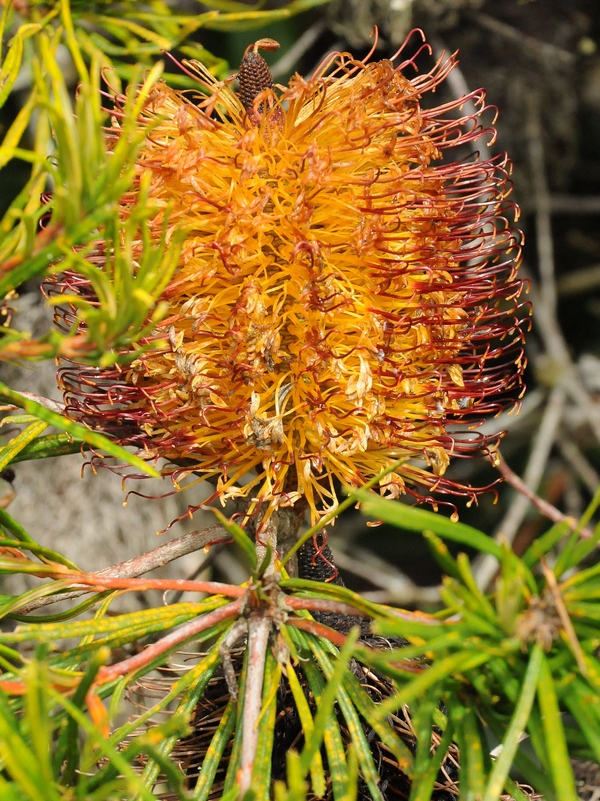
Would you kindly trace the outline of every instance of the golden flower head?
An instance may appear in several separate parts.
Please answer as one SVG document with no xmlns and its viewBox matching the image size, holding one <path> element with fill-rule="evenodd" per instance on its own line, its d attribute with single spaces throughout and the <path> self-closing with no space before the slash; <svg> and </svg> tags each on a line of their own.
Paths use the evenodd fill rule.
<svg viewBox="0 0 600 801">
<path fill-rule="evenodd" d="M 184 226 L 186 236 L 179 265 L 163 296 L 170 310 L 145 349 L 129 366 L 98 369 L 72 364 L 62 368 L 61 379 L 71 415 L 143 451 L 149 460 L 162 457 L 215 481 L 222 499 L 249 494 L 273 508 L 306 500 L 314 519 L 337 505 L 334 479 L 358 487 L 400 459 L 407 461 L 382 481 L 381 492 L 393 496 L 409 491 L 421 498 L 433 491 L 472 495 L 476 490 L 443 479 L 451 455 L 490 453 L 496 441 L 472 432 L 484 416 L 504 409 L 508 393 L 520 385 L 523 366 L 521 324 L 516 314 L 523 285 L 517 278 L 518 236 L 504 216 L 511 211 L 506 156 L 483 161 L 463 147 L 489 132 L 477 120 L 485 108 L 483 91 L 434 107 L 421 101 L 441 83 L 455 64 L 453 57 L 438 62 L 429 73 L 410 77 L 415 61 L 358 61 L 347 53 L 330 55 L 309 80 L 295 74 L 286 87 L 274 87 L 257 45 L 248 49 L 241 68 L 239 94 L 197 62 L 186 63 L 204 91 L 197 97 L 157 84 L 139 121 L 150 129 L 137 161 L 137 185 L 122 203 L 125 216 L 143 178 L 158 206 L 170 209 L 169 225 Z M 114 146 L 120 137 L 118 106 L 107 136 Z M 62 277 L 68 291 L 83 291 L 81 279 L 72 274 Z M 164 220 L 161 210 L 150 223 L 158 240 Z"/>
</svg>

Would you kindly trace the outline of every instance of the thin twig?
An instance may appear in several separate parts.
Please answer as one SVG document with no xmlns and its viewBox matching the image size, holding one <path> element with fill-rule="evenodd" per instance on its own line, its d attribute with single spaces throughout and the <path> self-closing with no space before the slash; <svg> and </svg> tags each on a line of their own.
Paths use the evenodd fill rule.
<svg viewBox="0 0 600 801">
<path fill-rule="evenodd" d="M 535 205 L 536 227 L 536 240 L 540 281 L 540 292 L 541 300 L 549 313 L 556 314 L 556 291 L 550 198 L 546 175 L 543 135 L 539 109 L 533 101 L 529 104 L 527 111 L 527 134 L 530 166 Z"/>
<path fill-rule="evenodd" d="M 234 647 L 247 634 L 248 628 L 247 620 L 243 618 L 236 620 L 223 639 L 219 646 L 219 652 L 224 676 L 231 699 L 235 705 L 238 700 L 238 691 L 237 678 L 231 654 Z"/>
<path fill-rule="evenodd" d="M 540 54 L 550 63 L 554 64 L 557 60 L 569 66 L 575 63 L 576 55 L 545 41 L 524 34 L 516 28 L 485 13 L 476 13 L 473 18 L 480 26 L 504 38 L 514 42 L 527 51 Z"/>
<path fill-rule="evenodd" d="M 270 68 L 271 73 L 274 78 L 286 75 L 292 71 L 297 63 L 316 42 L 324 32 L 327 26 L 325 21 L 321 19 L 311 25 L 296 41 Z"/>
<path fill-rule="evenodd" d="M 268 643 L 273 624 L 271 609 L 260 606 L 250 615 L 248 623 L 247 670 L 243 702 L 241 759 L 238 777 L 240 799 L 251 788 L 253 771 L 258 741 L 258 724 L 262 705 L 264 676 Z M 257 561 L 259 569 L 267 557 L 270 559 L 263 572 L 263 580 L 274 576 L 278 542 L 277 515 L 270 516 L 265 522 L 263 508 L 257 511 L 255 542 Z"/>
<path fill-rule="evenodd" d="M 139 556 L 105 569 L 98 571 L 98 575 L 116 578 L 131 578 L 139 576 L 165 565 L 176 559 L 214 544 L 230 541 L 231 537 L 221 525 L 214 525 L 201 530 L 196 530 L 166 543 Z"/>
<path fill-rule="evenodd" d="M 439 591 L 437 586 L 419 587 L 411 579 L 375 554 L 362 549 L 353 547 L 351 554 L 336 550 L 334 554 L 337 566 L 371 582 L 375 587 L 380 587 L 384 592 L 373 591 L 361 593 L 363 597 L 373 601 L 376 596 L 379 602 L 385 596 L 385 602 L 403 605 L 429 603 L 436 603 L 439 599 Z"/>
<path fill-rule="evenodd" d="M 557 444 L 563 457 L 579 476 L 590 493 L 594 495 L 600 485 L 600 477 L 592 465 L 581 452 L 575 443 L 564 435 L 557 438 Z"/>
<path fill-rule="evenodd" d="M 526 486 L 532 491 L 536 490 L 544 474 L 550 452 L 555 440 L 562 416 L 565 404 L 565 390 L 561 387 L 557 387 L 552 390 L 538 430 L 532 444 L 530 456 L 525 470 L 523 480 Z M 529 506 L 529 499 L 521 494 L 512 505 L 508 513 L 497 529 L 506 540 L 512 542 Z"/>
<path fill-rule="evenodd" d="M 557 291 L 560 296 L 570 296 L 589 292 L 597 289 L 600 285 L 600 263 L 589 267 L 573 271 L 560 278 L 557 284 Z"/>
<path fill-rule="evenodd" d="M 562 416 L 565 402 L 565 391 L 561 385 L 553 389 L 546 407 L 542 421 L 532 445 L 530 457 L 524 475 L 524 483 L 532 491 L 536 490 L 541 480 L 553 444 L 555 440 Z M 494 536 L 496 540 L 501 538 L 505 541 L 512 543 L 529 507 L 530 502 L 529 498 L 519 494 L 511 505 L 507 513 L 499 525 Z M 487 588 L 498 568 L 498 561 L 488 553 L 475 559 L 474 571 L 478 584 L 483 590 Z"/>
<path fill-rule="evenodd" d="M 590 425 L 598 442 L 600 442 L 600 409 L 584 385 L 579 371 L 573 362 L 555 313 L 544 304 L 536 282 L 532 277 L 528 275 L 530 282 L 530 293 L 535 313 L 535 328 L 539 333 L 544 345 L 545 351 L 544 359 L 552 367 L 555 374 L 555 384 L 560 383 Z"/>
<path fill-rule="evenodd" d="M 578 665 L 579 669 L 583 676 L 588 676 L 588 671 L 583 652 L 561 594 L 554 573 L 549 567 L 543 556 L 540 561 L 543 573 L 554 600 L 555 607 L 557 611 Z"/>
<path fill-rule="evenodd" d="M 501 458 L 498 465 L 498 468 L 508 484 L 529 500 L 538 510 L 543 515 L 555 522 L 567 522 L 574 531 L 577 527 L 577 521 L 563 513 L 547 501 L 533 492 L 521 478 L 511 470 L 505 461 Z M 585 528 L 580 531 L 582 538 L 591 538 L 593 535 L 589 529 Z"/>
<path fill-rule="evenodd" d="M 371 617 L 368 613 L 348 604 L 327 599 L 321 598 L 309 598 L 297 596 L 287 596 L 284 602 L 286 608 L 290 610 L 300 610 L 317 611 L 352 616 Z"/>
<path fill-rule="evenodd" d="M 220 582 L 204 581 L 191 581 L 176 579 L 113 578 L 71 570 L 51 570 L 45 569 L 38 570 L 34 575 L 41 577 L 48 577 L 71 580 L 75 586 L 80 585 L 90 586 L 94 591 L 111 590 L 134 590 L 139 592 L 149 590 L 175 591 L 180 590 L 205 594 L 217 594 L 232 597 L 240 597 L 246 593 L 246 588 Z"/>
<path fill-rule="evenodd" d="M 19 394 L 26 398 L 35 402 L 47 409 L 62 415 L 65 410 L 65 405 L 52 399 L 29 392 L 19 391 Z"/>
<path fill-rule="evenodd" d="M 551 194 L 551 208 L 553 213 L 558 214 L 574 214 L 578 215 L 587 214 L 591 214 L 595 215 L 600 213 L 600 196 L 579 196 L 557 193 Z"/>
<path fill-rule="evenodd" d="M 293 618 L 288 621 L 288 625 L 308 632 L 316 636 L 327 639 L 340 648 L 346 643 L 347 635 L 340 632 L 316 621 L 303 618 Z"/>
</svg>

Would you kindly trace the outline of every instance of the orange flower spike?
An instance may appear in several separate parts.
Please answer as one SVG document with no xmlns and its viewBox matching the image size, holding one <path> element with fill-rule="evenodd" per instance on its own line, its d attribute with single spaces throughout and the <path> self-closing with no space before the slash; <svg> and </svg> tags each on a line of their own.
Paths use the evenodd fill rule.
<svg viewBox="0 0 600 801">
<path fill-rule="evenodd" d="M 150 175 L 150 195 L 173 209 L 173 219 L 188 230 L 179 266 L 164 294 L 171 311 L 156 333 L 156 343 L 168 337 L 168 347 L 151 347 L 127 368 L 93 369 L 71 363 L 60 372 L 70 415 L 145 451 L 148 458 L 164 457 L 217 480 L 221 498 L 250 494 L 274 508 L 306 499 L 314 520 L 337 505 L 333 478 L 358 487 L 402 457 L 409 461 L 382 482 L 381 492 L 393 497 L 407 491 L 431 501 L 430 492 L 475 496 L 479 490 L 443 479 L 451 456 L 492 454 L 498 439 L 472 432 L 485 416 L 503 410 L 520 385 L 524 365 L 520 300 L 524 283 L 517 278 L 520 234 L 507 223 L 510 164 L 503 154 L 485 162 L 460 148 L 494 132 L 479 125 L 485 108 L 482 90 L 436 108 L 421 106 L 421 96 L 437 88 L 454 65 L 454 57 L 439 61 L 429 73 L 408 79 L 401 72 L 415 62 L 360 62 L 348 54 L 333 54 L 309 80 L 295 75 L 287 87 L 275 87 L 259 49 L 275 45 L 263 39 L 248 48 L 241 66 L 239 95 L 196 62 L 186 64 L 206 93 L 196 101 L 162 83 L 157 86 L 139 124 L 154 124 L 138 159 L 138 176 Z M 81 291 L 82 278 L 68 273 L 62 281 L 66 291 Z M 118 119 L 107 135 L 110 143 L 119 140 Z M 475 112 L 461 117 L 455 114 L 467 104 Z M 163 215 L 156 215 L 155 228 L 158 239 Z M 447 158 L 458 147 L 458 161 Z"/>
</svg>

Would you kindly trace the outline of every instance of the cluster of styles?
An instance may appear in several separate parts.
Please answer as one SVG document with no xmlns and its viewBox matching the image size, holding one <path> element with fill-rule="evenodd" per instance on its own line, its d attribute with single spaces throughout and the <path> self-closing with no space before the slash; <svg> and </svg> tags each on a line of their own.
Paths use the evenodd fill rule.
<svg viewBox="0 0 600 801">
<path fill-rule="evenodd" d="M 499 438 L 480 435 L 474 430 L 485 417 L 499 412 L 518 395 L 523 369 L 523 283 L 517 276 L 520 249 L 506 156 L 480 161 L 476 141 L 495 134 L 479 121 L 486 108 L 482 90 L 437 106 L 427 101 L 455 65 L 454 57 L 440 59 L 427 74 L 416 74 L 416 57 L 358 61 L 346 52 L 329 55 L 309 80 L 295 74 L 287 86 L 275 86 L 258 48 L 274 44 L 264 39 L 247 49 L 240 71 L 240 91 L 214 78 L 200 62 L 184 64 L 202 89 L 194 96 L 157 83 L 138 122 L 149 130 L 138 156 L 136 182 L 121 204 L 125 218 L 143 179 L 159 208 L 149 227 L 159 242 L 167 208 L 169 225 L 186 229 L 180 262 L 163 296 L 170 310 L 136 359 L 103 370 L 69 362 L 59 372 L 69 415 L 140 450 L 147 459 L 167 458 L 175 479 L 187 470 L 212 480 L 219 498 L 248 497 L 268 511 L 295 504 L 308 507 L 313 521 L 337 506 L 335 479 L 355 488 L 400 462 L 380 483 L 380 492 L 393 498 L 410 491 L 420 500 L 451 493 L 474 497 L 477 490 L 443 478 L 451 456 L 492 454 Z M 111 147 L 121 136 L 119 110 L 125 98 L 117 96 L 107 137 Z M 86 292 L 81 276 L 69 272 L 60 278 L 62 292 Z M 65 308 L 61 323 L 71 327 L 76 311 Z"/>
</svg>

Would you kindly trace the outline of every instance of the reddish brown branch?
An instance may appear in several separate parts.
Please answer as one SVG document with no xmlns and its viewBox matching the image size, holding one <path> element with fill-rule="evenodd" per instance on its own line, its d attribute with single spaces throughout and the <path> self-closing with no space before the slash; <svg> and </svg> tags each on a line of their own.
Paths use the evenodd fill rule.
<svg viewBox="0 0 600 801">
<path fill-rule="evenodd" d="M 312 620 L 301 618 L 290 618 L 286 623 L 290 625 L 319 637 L 327 639 L 335 645 L 339 647 L 343 647 L 347 639 L 347 635 L 341 633 L 327 626 Z"/>
<path fill-rule="evenodd" d="M 200 617 L 190 621 L 146 648 L 141 652 L 114 665 L 101 668 L 98 675 L 97 683 L 102 684 L 109 682 L 120 676 L 131 673 L 148 664 L 167 651 L 182 642 L 230 617 L 236 616 L 243 607 L 244 599 L 239 599 Z"/>
<path fill-rule="evenodd" d="M 247 591 L 245 587 L 216 582 L 161 579 L 116 578 L 102 577 L 96 574 L 87 574 L 74 571 L 69 571 L 59 576 L 63 578 L 72 578 L 74 583 L 88 585 L 93 589 L 101 590 L 108 589 L 130 589 L 138 591 L 151 590 L 171 590 L 224 595 L 230 597 L 239 598 L 245 595 Z"/>
<path fill-rule="evenodd" d="M 353 616 L 370 617 L 369 614 L 348 604 L 331 600 L 314 598 L 290 597 L 285 597 L 285 603 L 288 608 L 294 610 L 302 610 L 317 611 L 329 613 L 334 613 Z"/>
<path fill-rule="evenodd" d="M 215 525 L 202 530 L 197 530 L 163 544 L 139 556 L 89 575 L 107 578 L 134 578 L 163 566 L 180 557 L 207 547 L 213 544 L 230 541 L 230 536 L 221 526 Z M 35 600 L 19 610 L 19 614 L 26 614 L 40 607 L 60 601 L 72 599 L 91 591 L 87 589 L 81 589 L 72 592 L 62 593 Z"/>
</svg>

